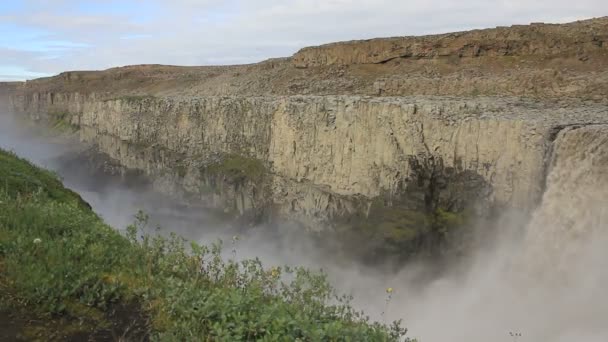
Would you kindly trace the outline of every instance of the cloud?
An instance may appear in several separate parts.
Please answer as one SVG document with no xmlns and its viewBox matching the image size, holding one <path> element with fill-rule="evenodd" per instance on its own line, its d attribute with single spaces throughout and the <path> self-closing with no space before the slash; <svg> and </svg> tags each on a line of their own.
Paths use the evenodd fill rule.
<svg viewBox="0 0 608 342">
<path fill-rule="evenodd" d="M 65 70 L 82 69 L 101 69 L 122 65 L 149 63 L 188 65 L 255 62 L 266 58 L 290 55 L 302 47 L 334 41 L 389 36 L 426 34 L 534 22 L 564 22 L 608 14 L 608 2 L 601 0 L 540 0 L 532 2 L 521 0 L 500 0 L 496 1 L 466 0 L 461 1 L 433 0 L 422 2 L 395 0 L 260 0 L 256 1 L 234 0 L 172 0 L 84 1 L 66 0 L 54 1 L 26 0 L 19 6 L 0 8 L 0 35 L 21 35 L 25 32 L 41 32 L 19 43 L 0 39 L 0 48 L 25 52 L 35 50 L 36 54 L 20 60 L 20 66 L 31 73 L 57 73 Z"/>
</svg>

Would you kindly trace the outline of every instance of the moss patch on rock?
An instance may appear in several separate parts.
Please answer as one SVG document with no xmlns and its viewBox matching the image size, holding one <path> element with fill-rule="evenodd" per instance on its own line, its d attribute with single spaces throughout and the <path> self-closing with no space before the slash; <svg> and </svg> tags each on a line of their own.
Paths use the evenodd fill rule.
<svg viewBox="0 0 608 342">
<path fill-rule="evenodd" d="M 347 237 L 344 245 L 358 246 L 362 257 L 373 263 L 388 257 L 395 257 L 406 260 L 413 257 L 437 255 L 446 253 L 451 248 L 449 242 L 452 236 L 459 236 L 475 219 L 468 211 L 458 212 L 450 212 L 443 209 L 437 209 L 433 211 L 415 210 L 402 205 L 395 205 L 387 204 L 380 198 L 376 198 L 372 203 L 367 215 L 358 215 L 340 223 L 338 227 L 339 234 Z"/>
<path fill-rule="evenodd" d="M 464 253 L 467 248 L 467 241 L 472 241 L 473 225 L 484 213 L 485 198 L 491 193 L 491 188 L 481 176 L 469 170 L 462 170 L 452 167 L 445 167 L 441 159 L 428 157 L 412 157 L 408 182 L 399 183 L 393 192 L 380 195 L 368 202 L 368 210 L 340 220 L 337 225 L 339 234 L 347 237 L 344 245 L 357 247 L 368 260 L 372 262 L 395 256 L 404 259 L 421 256 L 426 257 L 434 257 Z"/>
<path fill-rule="evenodd" d="M 217 175 L 222 175 L 229 179 L 238 180 L 261 181 L 264 177 L 267 171 L 262 161 L 252 158 L 234 154 L 230 154 L 225 156 L 219 161 L 213 163 L 207 166 L 203 169 L 203 172 L 208 172 Z"/>
<path fill-rule="evenodd" d="M 63 132 L 67 132 L 71 133 L 76 131 L 79 127 L 71 123 L 72 114 L 65 111 L 50 111 L 49 114 L 51 128 L 57 131 Z"/>
</svg>

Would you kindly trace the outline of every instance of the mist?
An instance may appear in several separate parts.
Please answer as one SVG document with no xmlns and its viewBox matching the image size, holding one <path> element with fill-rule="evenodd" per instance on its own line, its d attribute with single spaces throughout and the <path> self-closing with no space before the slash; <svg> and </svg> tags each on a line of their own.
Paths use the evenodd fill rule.
<svg viewBox="0 0 608 342">
<path fill-rule="evenodd" d="M 135 182 L 117 176 L 93 174 L 85 167 L 79 168 L 72 157 L 86 150 L 75 137 L 54 137 L 5 113 L 0 113 L 0 146 L 60 174 L 66 185 L 79 193 L 107 223 L 120 230 L 133 222 L 135 213 L 140 210 L 150 214 L 150 227 L 160 226 L 163 233 L 174 232 L 194 241 L 207 243 L 223 239 L 228 250 L 234 250 L 237 258 L 259 257 L 267 266 L 282 265 L 300 265 L 324 270 L 338 291 L 355 296 L 354 306 L 365 311 L 372 319 L 387 322 L 401 318 L 409 331 L 408 335 L 424 342 L 458 341 L 475 342 L 500 341 L 579 341 L 598 342 L 608 340 L 608 296 L 604 293 L 608 286 L 608 234 L 606 230 L 608 187 L 608 141 L 588 132 L 563 132 L 558 136 L 542 202 L 534 209 L 531 219 L 506 212 L 496 223 L 499 227 L 495 236 L 464 260 L 442 268 L 441 273 L 431 278 L 426 277 L 435 265 L 423 262 L 397 265 L 391 262 L 373 267 L 362 265 L 333 249 L 331 240 L 321 248 L 315 239 L 288 224 L 272 227 L 245 228 L 236 230 L 224 219 L 209 211 L 181 203 L 155 192 L 145 181 Z M 232 245 L 231 236 L 237 231 L 241 239 Z M 387 302 L 387 287 L 395 289 Z M 521 333 L 521 337 L 512 337 L 509 333 Z M 482 232 L 486 228 L 480 225 L 477 229 Z"/>
</svg>

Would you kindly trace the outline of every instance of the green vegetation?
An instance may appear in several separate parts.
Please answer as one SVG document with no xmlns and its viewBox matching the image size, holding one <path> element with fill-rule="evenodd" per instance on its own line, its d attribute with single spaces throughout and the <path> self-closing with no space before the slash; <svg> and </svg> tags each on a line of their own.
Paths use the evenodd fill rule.
<svg viewBox="0 0 608 342">
<path fill-rule="evenodd" d="M 363 217 L 359 216 L 342 223 L 339 234 L 350 236 L 346 240 L 348 245 L 361 245 L 368 249 L 366 254 L 373 255 L 380 260 L 386 257 L 397 256 L 406 259 L 417 256 L 423 256 L 440 255 L 449 252 L 459 252 L 454 250 L 458 244 L 451 244 L 455 237 L 464 236 L 464 229 L 470 226 L 471 214 L 467 211 L 453 212 L 440 208 L 432 210 L 420 209 L 416 210 L 404 203 L 385 204 L 384 199 L 381 195 L 372 202 L 367 216 Z"/>
<path fill-rule="evenodd" d="M 261 160 L 241 156 L 239 155 L 231 154 L 226 156 L 219 162 L 209 165 L 202 172 L 210 172 L 210 173 L 223 175 L 232 179 L 256 181 L 261 181 L 266 172 L 264 165 Z"/>
<path fill-rule="evenodd" d="M 51 119 L 52 128 L 60 132 L 70 132 L 68 133 L 75 132 L 79 127 L 73 125 L 70 121 L 71 117 L 71 114 L 64 112 L 50 112 L 49 115 Z"/>
<path fill-rule="evenodd" d="M 221 259 L 221 242 L 207 247 L 192 243 L 187 249 L 184 240 L 174 235 L 169 238 L 146 235 L 147 217 L 141 212 L 124 237 L 97 217 L 76 194 L 64 188 L 52 173 L 42 170 L 10 153 L 0 150 L 0 284 L 0 320 L 14 322 L 9 332 L 0 331 L 0 338 L 11 340 L 17 337 L 28 340 L 60 340 L 82 338 L 139 340 L 148 336 L 153 340 L 174 341 L 398 341 L 405 333 L 397 321 L 389 327 L 369 321 L 349 306 L 349 298 L 339 297 L 328 284 L 324 275 L 311 272 L 302 268 L 264 268 L 258 259 L 238 262 Z"/>
<path fill-rule="evenodd" d="M 88 204 L 83 201 L 78 194 L 65 188 L 55 173 L 44 169 L 35 167 L 26 161 L 19 158 L 11 152 L 6 152 L 0 149 L 0 186 L 5 196 L 12 198 L 16 198 L 20 195 L 31 194 L 41 192 L 51 200 L 61 203 L 77 204 L 77 206 L 89 208 Z"/>
</svg>

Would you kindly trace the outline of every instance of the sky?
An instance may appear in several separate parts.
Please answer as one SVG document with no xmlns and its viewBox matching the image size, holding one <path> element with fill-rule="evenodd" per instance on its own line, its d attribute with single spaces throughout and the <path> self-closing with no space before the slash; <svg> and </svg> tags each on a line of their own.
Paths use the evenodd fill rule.
<svg viewBox="0 0 608 342">
<path fill-rule="evenodd" d="M 608 1 L 603 0 L 406 0 L 137 0 L 0 0 L 0 81 L 21 80 L 53 75 L 66 70 L 99 70 L 111 67 L 138 64 L 205 65 L 252 63 L 273 57 L 289 56 L 303 47 L 336 41 L 379 37 L 429 34 L 534 22 L 558 23 L 608 15 Z"/>
</svg>

